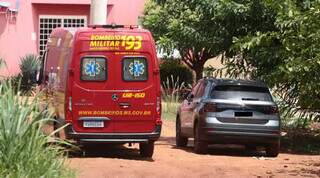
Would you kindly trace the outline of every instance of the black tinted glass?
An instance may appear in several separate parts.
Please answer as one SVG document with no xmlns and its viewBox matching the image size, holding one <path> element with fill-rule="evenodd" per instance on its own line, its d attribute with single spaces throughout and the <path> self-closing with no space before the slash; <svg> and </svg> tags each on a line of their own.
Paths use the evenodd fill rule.
<svg viewBox="0 0 320 178">
<path fill-rule="evenodd" d="M 223 86 L 217 86 L 212 90 L 211 94 L 211 98 L 218 99 L 229 99 L 240 100 L 259 101 L 272 101 L 272 98 L 269 92 L 268 88 L 263 87 L 247 86 L 226 85 L 225 85 Z"/>
<path fill-rule="evenodd" d="M 124 59 L 123 60 L 123 64 L 122 75 L 124 80 L 127 81 L 146 81 L 148 78 L 147 61 L 145 58 L 141 57 L 128 57 Z"/>
<path fill-rule="evenodd" d="M 81 80 L 88 81 L 102 81 L 106 80 L 107 76 L 107 71 L 106 60 L 105 58 L 97 57 L 84 57 L 86 58 L 82 58 L 81 65 Z"/>
</svg>

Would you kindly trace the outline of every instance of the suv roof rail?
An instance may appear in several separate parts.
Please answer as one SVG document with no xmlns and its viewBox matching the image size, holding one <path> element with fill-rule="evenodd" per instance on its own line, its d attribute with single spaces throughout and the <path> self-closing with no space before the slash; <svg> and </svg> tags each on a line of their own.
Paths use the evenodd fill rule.
<svg viewBox="0 0 320 178">
<path fill-rule="evenodd" d="M 206 76 L 204 77 L 203 78 L 203 79 L 210 80 L 217 80 L 217 78 L 212 76 Z"/>
<path fill-rule="evenodd" d="M 114 29 L 119 28 L 127 28 L 131 29 L 138 28 L 140 27 L 137 25 L 121 25 L 113 23 L 112 24 L 100 25 L 91 25 L 87 26 L 90 27 L 94 29 L 99 28 L 110 28 Z"/>
</svg>

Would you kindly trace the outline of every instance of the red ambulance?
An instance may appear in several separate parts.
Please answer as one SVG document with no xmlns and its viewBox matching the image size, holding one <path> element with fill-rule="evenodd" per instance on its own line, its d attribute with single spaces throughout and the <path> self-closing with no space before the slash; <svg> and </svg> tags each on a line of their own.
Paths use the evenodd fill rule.
<svg viewBox="0 0 320 178">
<path fill-rule="evenodd" d="M 68 139 L 73 139 L 80 143 L 139 143 L 140 154 L 146 157 L 153 157 L 154 143 L 160 136 L 161 130 L 161 99 L 159 66 L 153 37 L 149 31 L 131 26 L 111 25 L 104 25 L 78 29 L 71 29 L 57 28 L 51 33 L 43 59 L 43 66 L 40 72 L 40 83 L 45 88 L 50 105 L 60 126 L 66 123 L 70 124 L 65 128 L 65 134 Z"/>
</svg>

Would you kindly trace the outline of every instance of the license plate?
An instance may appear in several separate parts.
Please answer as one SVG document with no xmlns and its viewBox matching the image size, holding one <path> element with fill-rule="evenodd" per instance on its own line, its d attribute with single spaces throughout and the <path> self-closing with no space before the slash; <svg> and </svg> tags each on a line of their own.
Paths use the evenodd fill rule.
<svg viewBox="0 0 320 178">
<path fill-rule="evenodd" d="M 84 121 L 83 123 L 83 127 L 88 128 L 100 128 L 104 127 L 104 122 L 102 121 Z"/>
<path fill-rule="evenodd" d="M 253 116 L 253 112 L 236 112 L 234 113 L 235 117 L 252 117 Z"/>
</svg>

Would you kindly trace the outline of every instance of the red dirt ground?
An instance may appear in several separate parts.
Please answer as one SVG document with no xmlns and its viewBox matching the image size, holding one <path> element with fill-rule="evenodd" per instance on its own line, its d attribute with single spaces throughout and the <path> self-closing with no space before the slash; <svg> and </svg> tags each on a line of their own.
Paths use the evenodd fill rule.
<svg viewBox="0 0 320 178">
<path fill-rule="evenodd" d="M 83 178 L 115 178 L 119 177 L 138 178 L 145 178 L 154 177 L 165 178 L 178 177 L 189 178 L 201 177 L 205 178 L 218 177 L 277 177 L 281 178 L 286 177 L 320 177 L 320 156 L 287 154 L 282 152 L 277 158 L 269 159 L 262 157 L 263 153 L 247 153 L 242 147 L 227 146 L 229 147 L 214 146 L 209 149 L 209 153 L 205 155 L 198 155 L 192 152 L 193 144 L 190 140 L 187 149 L 179 149 L 175 147 L 175 123 L 172 121 L 164 121 L 161 139 L 156 144 L 155 151 L 153 159 L 145 159 L 139 156 L 138 146 L 137 144 L 132 147 L 124 146 L 96 145 L 86 150 L 85 156 L 69 158 L 68 165 L 76 170 L 78 177 Z"/>
</svg>

